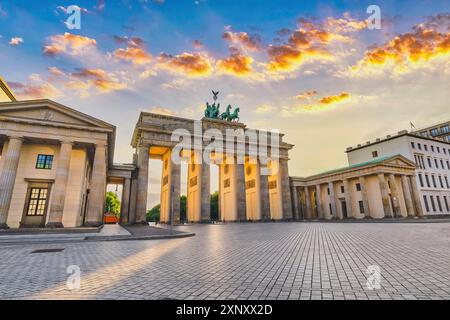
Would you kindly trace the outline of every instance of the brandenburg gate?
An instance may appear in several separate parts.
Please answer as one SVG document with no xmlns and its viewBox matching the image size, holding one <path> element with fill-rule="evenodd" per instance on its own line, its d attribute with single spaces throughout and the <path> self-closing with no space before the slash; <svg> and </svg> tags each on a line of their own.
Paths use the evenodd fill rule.
<svg viewBox="0 0 450 320">
<path fill-rule="evenodd" d="M 204 118 L 199 121 L 172 116 L 142 112 L 135 127 L 131 144 L 135 149 L 134 162 L 137 169 L 133 174 L 128 192 L 130 204 L 129 216 L 124 218 L 130 223 L 144 222 L 147 209 L 147 202 L 149 175 L 149 159 L 160 159 L 163 163 L 161 187 L 160 222 L 169 223 L 173 215 L 173 223 L 180 223 L 180 192 L 181 162 L 187 163 L 187 203 L 186 221 L 194 223 L 210 221 L 210 165 L 217 165 L 219 169 L 219 220 L 226 222 L 291 220 L 293 217 L 288 166 L 288 151 L 294 146 L 283 141 L 283 135 L 277 132 L 248 129 L 245 124 L 237 121 L 237 112 L 230 113 L 230 105 L 225 113 L 219 116 L 219 106 L 207 104 Z"/>
</svg>

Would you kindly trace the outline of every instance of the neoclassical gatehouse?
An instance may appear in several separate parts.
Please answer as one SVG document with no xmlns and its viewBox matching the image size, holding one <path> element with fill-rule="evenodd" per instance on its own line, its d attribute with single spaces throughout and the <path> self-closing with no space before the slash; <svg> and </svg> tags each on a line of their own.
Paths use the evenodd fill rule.
<svg viewBox="0 0 450 320">
<path fill-rule="evenodd" d="M 219 166 L 219 220 L 226 222 L 253 221 L 281 221 L 319 219 L 350 219 L 423 216 L 415 178 L 416 164 L 401 155 L 394 155 L 307 177 L 290 177 L 288 168 L 289 152 L 294 146 L 285 142 L 283 134 L 275 133 L 269 139 L 262 131 L 248 129 L 244 123 L 205 118 L 198 121 L 178 117 L 142 112 L 139 117 L 130 143 L 135 150 L 130 164 L 114 164 L 115 126 L 48 99 L 19 101 L 0 77 L 0 228 L 97 226 L 103 223 L 106 186 L 110 183 L 122 185 L 121 224 L 145 222 L 149 179 L 149 159 L 159 159 L 162 163 L 161 192 L 161 222 L 180 222 L 180 163 L 173 161 L 173 154 L 178 154 L 187 164 L 187 209 L 186 222 L 194 223 L 210 221 L 210 165 Z M 241 151 L 242 161 L 238 161 L 236 155 L 214 150 L 205 156 L 212 138 L 205 138 L 202 133 L 209 130 L 220 136 L 215 142 Z M 172 138 L 174 131 L 180 129 L 188 135 L 192 146 L 177 149 L 180 141 Z M 244 133 L 243 138 L 238 135 L 230 137 L 226 133 L 230 131 Z M 278 152 L 274 153 L 269 141 L 276 141 Z M 267 156 L 261 156 L 260 148 L 267 149 Z M 250 130 L 258 139 L 250 139 Z"/>
</svg>

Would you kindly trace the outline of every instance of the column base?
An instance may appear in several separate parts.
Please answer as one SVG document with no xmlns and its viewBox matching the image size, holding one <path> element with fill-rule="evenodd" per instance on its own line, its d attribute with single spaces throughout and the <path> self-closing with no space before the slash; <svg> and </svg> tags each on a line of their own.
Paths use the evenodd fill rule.
<svg viewBox="0 0 450 320">
<path fill-rule="evenodd" d="M 63 224 L 60 222 L 51 222 L 49 223 L 48 223 L 44 226 L 47 228 L 64 228 Z"/>
<path fill-rule="evenodd" d="M 0 229 L 9 229 L 9 226 L 5 223 L 0 223 Z"/>
</svg>

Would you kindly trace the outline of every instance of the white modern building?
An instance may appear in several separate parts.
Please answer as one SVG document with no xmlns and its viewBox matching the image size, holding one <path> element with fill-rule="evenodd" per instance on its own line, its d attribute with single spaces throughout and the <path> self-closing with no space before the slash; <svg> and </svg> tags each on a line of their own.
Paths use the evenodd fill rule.
<svg viewBox="0 0 450 320">
<path fill-rule="evenodd" d="M 360 144 L 354 147 L 350 147 L 346 150 L 348 161 L 350 166 L 367 161 L 371 161 L 388 156 L 401 155 L 415 163 L 418 169 L 415 172 L 417 185 L 419 190 L 422 208 L 425 215 L 435 215 L 450 214 L 450 143 L 446 141 L 429 137 L 419 132 L 412 133 L 405 131 L 401 131 L 396 134 L 377 139 L 374 141 L 368 141 L 364 144 Z"/>
</svg>

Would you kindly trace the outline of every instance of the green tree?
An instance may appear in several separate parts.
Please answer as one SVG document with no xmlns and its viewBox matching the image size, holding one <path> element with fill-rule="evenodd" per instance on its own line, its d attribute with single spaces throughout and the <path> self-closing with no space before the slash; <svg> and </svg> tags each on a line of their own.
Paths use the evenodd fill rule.
<svg viewBox="0 0 450 320">
<path fill-rule="evenodd" d="M 118 216 L 120 213 L 120 208 L 121 204 L 120 201 L 117 196 L 114 192 L 109 191 L 109 192 L 106 193 L 105 210 L 105 212 L 110 213 L 114 213 Z"/>
<path fill-rule="evenodd" d="M 160 220 L 160 204 L 158 204 L 151 209 L 147 211 L 146 217 L 146 221 L 149 222 L 159 222 Z"/>
<path fill-rule="evenodd" d="M 211 193 L 210 202 L 211 220 L 212 221 L 218 221 L 219 217 L 219 195 L 218 191 L 217 191 L 212 194 Z"/>
<path fill-rule="evenodd" d="M 182 222 L 186 222 L 187 218 L 186 214 L 187 212 L 186 205 L 187 207 L 187 199 L 186 195 L 182 195 L 180 198 L 180 221 Z"/>
</svg>

